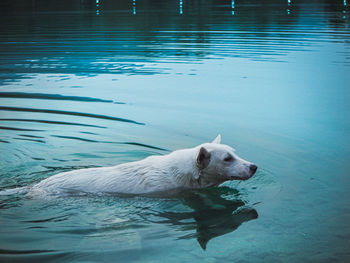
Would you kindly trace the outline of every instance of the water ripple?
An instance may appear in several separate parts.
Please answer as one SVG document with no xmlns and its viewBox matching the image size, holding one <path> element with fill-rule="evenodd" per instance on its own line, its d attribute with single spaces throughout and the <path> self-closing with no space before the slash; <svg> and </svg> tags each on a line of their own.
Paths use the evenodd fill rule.
<svg viewBox="0 0 350 263">
<path fill-rule="evenodd" d="M 139 125 L 146 125 L 143 123 L 132 120 L 121 118 L 103 115 L 87 113 L 78 112 L 66 111 L 57 110 L 43 109 L 24 108 L 16 107 L 8 107 L 0 106 L 0 110 L 7 111 L 31 112 L 45 113 L 54 114 L 58 114 L 69 115 L 86 117 L 102 119 L 117 121 L 131 123 Z"/>
<path fill-rule="evenodd" d="M 14 250 L 4 249 L 0 249 L 0 254 L 13 254 L 17 255 L 24 254 L 31 254 L 44 253 L 55 252 L 55 250 Z"/>
<path fill-rule="evenodd" d="M 44 130 L 34 129 L 18 128 L 12 127 L 8 127 L 0 126 L 0 129 L 5 130 L 21 131 L 46 131 Z"/>
<path fill-rule="evenodd" d="M 122 142 L 104 141 L 100 141 L 89 139 L 73 136 L 54 135 L 50 135 L 53 137 L 68 139 L 77 140 L 87 142 L 101 143 L 118 144 L 132 145 L 137 146 L 153 149 L 165 151 L 170 151 L 167 149 L 155 146 L 145 144 L 141 143 L 133 142 Z"/>
<path fill-rule="evenodd" d="M 7 118 L 0 118 L 0 121 L 7 121 L 30 122 L 43 123 L 47 124 L 64 125 L 82 126 L 90 127 L 101 128 L 107 128 L 104 126 L 94 125 L 88 124 L 76 123 L 60 121 L 39 120 L 35 119 L 21 119 L 11 118 L 13 119 Z"/>
<path fill-rule="evenodd" d="M 21 221 L 24 223 L 39 223 L 54 222 L 58 222 L 67 220 L 69 216 L 67 215 L 64 215 L 60 216 L 52 217 L 48 218 L 35 220 Z"/>
<path fill-rule="evenodd" d="M 88 142 L 96 142 L 96 143 L 100 141 L 98 141 L 89 139 L 81 138 L 82 137 L 69 136 L 53 135 L 50 136 L 55 137 L 61 138 L 68 139 L 78 140 Z"/>
<path fill-rule="evenodd" d="M 12 139 L 19 140 L 30 141 L 42 143 L 47 143 L 45 141 L 37 139 L 22 138 L 20 138 L 15 137 Z"/>
<path fill-rule="evenodd" d="M 112 100 L 107 100 L 95 98 L 78 96 L 66 96 L 58 94 L 54 94 L 36 93 L 16 92 L 0 92 L 0 98 L 16 98 L 31 99 L 35 99 L 56 100 L 67 100 L 71 101 L 92 102 L 102 102 L 107 103 L 124 104 L 126 103 L 121 102 L 115 102 Z"/>
</svg>

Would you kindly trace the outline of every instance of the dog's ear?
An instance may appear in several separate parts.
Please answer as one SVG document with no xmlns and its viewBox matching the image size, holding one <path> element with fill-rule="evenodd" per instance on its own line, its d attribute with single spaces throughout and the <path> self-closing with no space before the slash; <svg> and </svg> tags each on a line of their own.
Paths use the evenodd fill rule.
<svg viewBox="0 0 350 263">
<path fill-rule="evenodd" d="M 211 142 L 213 143 L 220 144 L 221 142 L 221 136 L 219 133 L 218 136 Z"/>
<path fill-rule="evenodd" d="M 209 165 L 210 161 L 211 154 L 203 147 L 201 147 L 198 153 L 196 161 L 197 167 L 201 170 L 205 168 Z"/>
</svg>

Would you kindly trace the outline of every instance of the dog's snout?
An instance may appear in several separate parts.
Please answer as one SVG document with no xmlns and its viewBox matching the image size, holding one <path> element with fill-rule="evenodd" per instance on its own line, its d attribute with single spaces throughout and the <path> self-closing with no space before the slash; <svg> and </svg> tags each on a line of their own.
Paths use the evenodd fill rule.
<svg viewBox="0 0 350 263">
<path fill-rule="evenodd" d="M 251 164 L 249 168 L 251 174 L 253 175 L 256 171 L 258 167 L 254 164 Z"/>
</svg>

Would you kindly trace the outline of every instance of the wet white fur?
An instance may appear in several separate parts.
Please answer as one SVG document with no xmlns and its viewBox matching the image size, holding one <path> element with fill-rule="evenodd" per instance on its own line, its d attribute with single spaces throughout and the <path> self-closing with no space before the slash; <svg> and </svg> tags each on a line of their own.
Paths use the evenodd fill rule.
<svg viewBox="0 0 350 263">
<path fill-rule="evenodd" d="M 58 174 L 48 178 L 35 185 L 29 190 L 29 194 L 59 194 L 69 192 L 75 192 L 100 193 L 104 192 L 132 194 L 141 194 L 161 191 L 165 191 L 180 188 L 203 188 L 221 184 L 225 181 L 235 179 L 247 179 L 252 176 L 249 171 L 249 167 L 250 163 L 237 156 L 232 148 L 224 144 L 220 144 L 221 139 L 220 135 L 211 143 L 206 143 L 193 148 L 178 150 L 162 156 L 151 156 L 139 161 L 131 162 L 110 167 L 94 168 L 75 170 Z M 199 152 L 202 147 L 206 149 L 210 154 L 210 162 L 204 169 L 200 169 L 198 165 L 197 158 Z M 230 153 L 236 160 L 231 163 L 224 162 L 223 159 Z"/>
</svg>

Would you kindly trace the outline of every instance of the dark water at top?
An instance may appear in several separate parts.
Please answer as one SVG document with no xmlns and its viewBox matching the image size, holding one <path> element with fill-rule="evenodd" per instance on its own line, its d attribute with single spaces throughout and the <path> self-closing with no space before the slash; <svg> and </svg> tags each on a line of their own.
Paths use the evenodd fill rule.
<svg viewBox="0 0 350 263">
<path fill-rule="evenodd" d="M 114 165 L 181 148 L 191 147 L 213 139 L 218 133 L 222 134 L 223 142 L 236 148 L 241 156 L 260 165 L 254 178 L 244 182 L 229 182 L 220 187 L 184 193 L 178 196 L 166 198 L 101 196 L 72 196 L 47 200 L 31 199 L 20 195 L 0 196 L 0 261 L 23 262 L 55 261 L 60 262 L 162 262 L 166 259 L 170 262 L 349 262 L 350 212 L 349 206 L 350 170 L 350 30 L 348 1 L 212 1 L 208 0 L 64 1 L 0 1 L 0 188 L 5 189 L 32 184 L 59 172 L 86 167 Z"/>
</svg>

